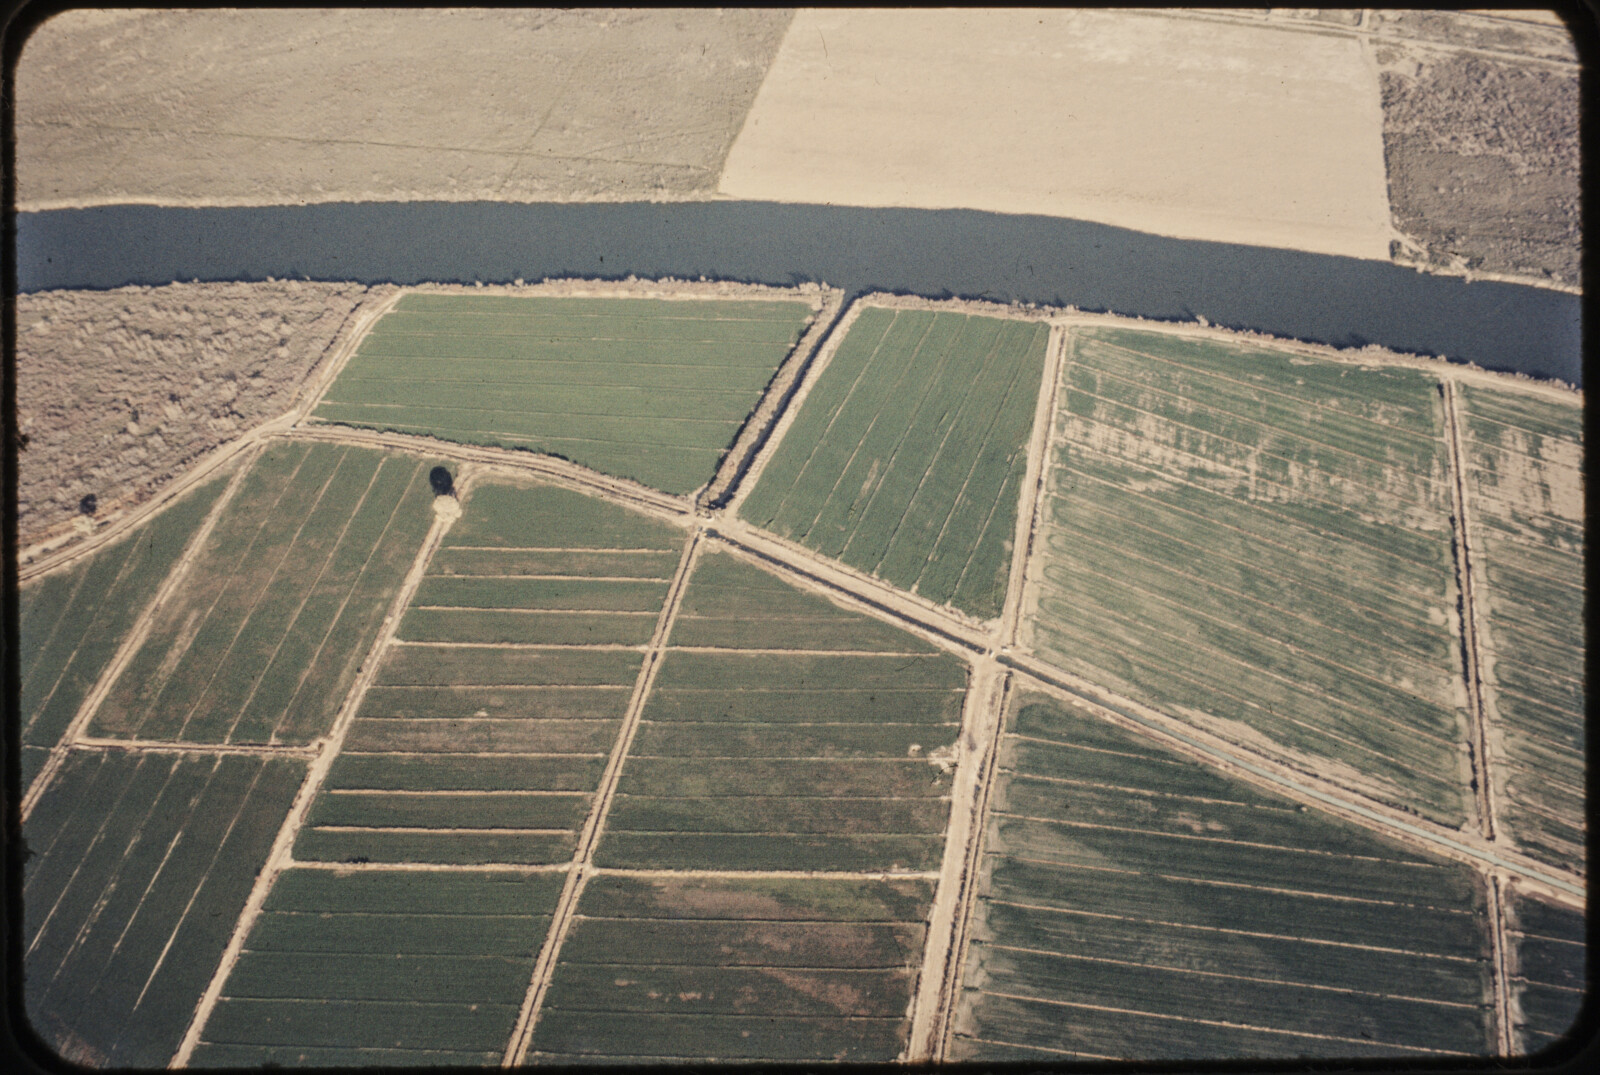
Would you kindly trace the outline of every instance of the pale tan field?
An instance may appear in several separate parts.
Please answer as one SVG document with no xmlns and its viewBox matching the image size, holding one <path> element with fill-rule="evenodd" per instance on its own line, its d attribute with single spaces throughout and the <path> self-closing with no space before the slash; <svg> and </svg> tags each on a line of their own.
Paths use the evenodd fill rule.
<svg viewBox="0 0 1600 1075">
<path fill-rule="evenodd" d="M 1390 238 L 1380 104 L 1374 71 L 1355 38 L 1293 32 L 1274 26 L 1172 19 L 1128 11 L 803 11 L 797 14 L 726 164 L 720 190 L 727 197 L 781 201 L 982 210 L 1073 217 L 1177 237 L 1257 244 L 1378 259 L 1387 258 Z"/>
</svg>

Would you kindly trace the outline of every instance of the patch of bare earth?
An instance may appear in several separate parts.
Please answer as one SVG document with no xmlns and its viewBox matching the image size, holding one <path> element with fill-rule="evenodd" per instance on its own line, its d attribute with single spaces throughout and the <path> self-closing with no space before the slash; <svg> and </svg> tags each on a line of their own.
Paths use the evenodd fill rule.
<svg viewBox="0 0 1600 1075">
<path fill-rule="evenodd" d="M 1384 109 L 1384 141 L 1394 225 L 1408 239 L 1397 241 L 1395 257 L 1427 268 L 1529 277 L 1569 288 L 1578 285 L 1582 240 L 1580 213 L 1579 74 L 1576 65 L 1525 62 L 1474 53 L 1420 50 L 1386 42 L 1376 47 Z"/>
<path fill-rule="evenodd" d="M 23 547 L 71 529 L 87 518 L 85 497 L 94 497 L 93 514 L 99 518 L 139 504 L 206 453 L 290 409 L 309 374 L 324 360 L 360 307 L 384 299 L 392 289 L 345 283 L 273 281 L 261 283 L 200 283 L 94 291 L 50 291 L 17 296 L 18 533 Z"/>
</svg>

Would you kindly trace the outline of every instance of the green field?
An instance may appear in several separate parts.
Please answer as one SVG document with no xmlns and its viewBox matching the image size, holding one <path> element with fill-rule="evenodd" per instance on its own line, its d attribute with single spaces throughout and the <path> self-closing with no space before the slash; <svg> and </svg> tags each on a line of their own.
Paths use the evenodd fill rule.
<svg viewBox="0 0 1600 1075">
<path fill-rule="evenodd" d="M 894 1060 L 905 1046 L 910 998 L 920 964 L 933 885 L 925 880 L 640 878 L 601 875 L 586 886 L 535 1029 L 529 1063 L 646 1063 L 693 1060 L 739 1061 L 757 1060 L 885 1062 Z"/>
<path fill-rule="evenodd" d="M 1492 1047 L 1485 892 L 1475 870 L 1416 852 L 1173 755 L 1065 703 L 1024 694 L 1009 713 L 985 839 L 983 875 L 949 1057 L 959 1060 L 1114 1058 L 1163 1059 L 1424 1056 L 1431 1052 L 1482 1054 Z"/>
<path fill-rule="evenodd" d="M 907 590 L 985 619 L 999 616 L 1007 587 L 1018 503 L 1043 366 L 1047 325 L 962 314 L 864 308 L 813 387 L 739 513 L 744 519 Z"/>
<path fill-rule="evenodd" d="M 306 743 L 327 732 L 431 523 L 432 494 L 422 459 L 333 445 L 274 441 L 257 459 L 200 550 L 177 594 L 156 614 L 150 633 L 91 722 L 90 732 L 101 736 L 201 743 Z"/>
<path fill-rule="evenodd" d="M 179 499 L 138 529 L 75 565 L 19 586 L 20 725 L 22 788 L 27 788 L 132 627 L 182 554 L 227 483 L 227 473 L 221 473 Z"/>
<path fill-rule="evenodd" d="M 23 890 L 24 998 L 30 1024 L 63 1057 L 89 1067 L 160 1068 L 172 1058 L 225 949 L 254 882 L 307 770 L 304 760 L 261 757 L 74 751 L 23 826 L 27 858 Z"/>
<path fill-rule="evenodd" d="M 685 539 L 681 530 L 577 493 L 533 484 L 485 483 L 473 486 L 399 625 L 397 640 L 370 688 L 295 845 L 297 859 L 456 864 L 561 862 L 571 856 L 620 726 Z"/>
<path fill-rule="evenodd" d="M 1453 827 L 1467 819 L 1470 774 L 1465 750 L 1466 694 L 1461 670 L 1451 524 L 1452 500 L 1441 396 L 1436 383 L 1418 369 L 1360 367 L 1268 349 L 1149 332 L 1095 328 L 1078 331 L 1069 339 L 1039 534 L 1029 578 L 1038 614 L 1025 619 L 1022 641 L 1050 663 L 1253 747 L 1285 753 L 1330 778 Z"/>
<path fill-rule="evenodd" d="M 498 1065 L 510 1036 L 563 882 L 561 873 L 504 871 L 336 871 L 300 868 L 286 871 L 278 879 L 205 1026 L 190 1062 L 195 1067 L 325 1066 Z"/>
<path fill-rule="evenodd" d="M 542 452 L 679 495 L 706 484 L 777 369 L 815 313 L 809 304 L 797 301 L 594 299 L 427 294 L 409 294 L 374 326 L 313 413 L 324 421 Z"/>
<path fill-rule="evenodd" d="M 645 705 L 596 854 L 599 865 L 657 868 L 870 870 L 939 868 L 948 817 L 950 776 L 928 756 L 950 746 L 957 735 L 966 681 L 964 665 L 909 634 L 805 592 L 723 551 L 702 553 L 681 603 L 657 681 Z"/>
<path fill-rule="evenodd" d="M 1515 1053 L 1535 1053 L 1550 1046 L 1574 1029 L 1591 982 L 1586 971 L 1586 946 L 1587 926 L 1584 913 L 1511 890 L 1506 900 L 1508 945 L 1512 950 L 1510 981 Z"/>
<path fill-rule="evenodd" d="M 1585 858 L 1585 529 L 1581 403 L 1575 398 L 1569 406 L 1542 396 L 1462 385 L 1458 390 L 1461 435 L 1467 463 L 1469 512 L 1485 697 L 1490 724 L 1503 738 L 1498 757 L 1498 815 L 1511 837 L 1532 855 L 1552 864 L 1581 871 Z"/>
</svg>

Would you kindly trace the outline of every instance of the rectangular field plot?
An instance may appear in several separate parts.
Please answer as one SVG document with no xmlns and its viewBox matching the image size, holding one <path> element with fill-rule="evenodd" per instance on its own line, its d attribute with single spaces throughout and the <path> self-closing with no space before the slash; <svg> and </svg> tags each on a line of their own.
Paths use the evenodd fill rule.
<svg viewBox="0 0 1600 1075">
<path fill-rule="evenodd" d="M 637 1064 L 663 1060 L 888 1062 L 906 1047 L 909 1002 L 922 956 L 933 885 L 927 880 L 645 878 L 600 875 L 585 887 L 536 1025 L 529 1062 Z"/>
<path fill-rule="evenodd" d="M 1076 330 L 1068 340 L 1038 533 L 1034 537 L 1020 642 L 1051 663 L 1233 740 L 1277 754 L 1357 790 L 1456 827 L 1467 818 L 1470 779 L 1451 528 L 1451 480 L 1440 387 L 1417 369 L 1361 367 L 1256 347 L 1151 332 L 1095 328 Z"/>
<path fill-rule="evenodd" d="M 564 880 L 561 873 L 509 871 L 346 871 L 298 868 L 281 874 L 225 983 L 190 1061 L 196 1067 L 325 1066 L 497 1065 L 507 1045 Z"/>
<path fill-rule="evenodd" d="M 218 965 L 254 882 L 307 770 L 303 760 L 232 756 L 74 751 L 23 826 L 30 853 L 23 888 L 25 999 L 28 1020 L 45 1042 L 74 1063 L 92 1067 L 161 1068 L 171 1060 Z"/>
<path fill-rule="evenodd" d="M 1507 943 L 1511 951 L 1509 970 L 1514 1049 L 1516 1053 L 1536 1053 L 1556 1043 L 1574 1029 L 1590 986 L 1586 966 L 1586 919 L 1582 911 L 1541 900 L 1511 888 L 1505 901 Z"/>
<path fill-rule="evenodd" d="M 1490 755 L 1496 762 L 1498 817 L 1516 843 L 1545 862 L 1582 871 L 1585 855 L 1585 524 L 1581 403 L 1463 384 L 1457 390 L 1480 644 L 1480 668 L 1491 737 Z"/>
<path fill-rule="evenodd" d="M 293 852 L 299 860 L 441 863 L 555 863 L 570 858 L 622 721 L 685 540 L 674 527 L 579 494 L 551 487 L 505 483 L 474 485 L 429 567 L 302 830 Z"/>
<path fill-rule="evenodd" d="M 149 635 L 92 720 L 90 730 L 100 736 L 206 743 L 304 744 L 327 732 L 433 519 L 426 464 L 421 459 L 335 445 L 276 441 L 258 457 L 193 561 L 179 591 L 155 616 Z"/>
<path fill-rule="evenodd" d="M 410 294 L 376 323 L 313 413 L 317 420 L 553 454 L 605 473 L 635 480 L 673 494 L 686 494 L 706 484 L 777 369 L 816 312 L 808 301 L 699 301 Z"/>
<path fill-rule="evenodd" d="M 180 557 L 228 482 L 228 473 L 215 476 L 165 509 L 134 532 L 72 566 L 19 586 L 20 723 L 22 788 L 26 789 L 130 631 Z"/>
<path fill-rule="evenodd" d="M 907 590 L 987 620 L 1000 614 L 1007 585 L 1018 502 L 1043 367 L 1048 325 L 947 312 L 898 310 L 865 307 L 812 389 L 740 512 L 744 519 Z"/>
<path fill-rule="evenodd" d="M 967 680 L 964 664 L 911 635 L 799 589 L 723 551 L 707 550 L 699 559 L 684 595 L 660 671 L 642 713 L 596 853 L 596 864 L 613 867 L 872 871 L 939 868 L 949 810 L 950 766 Z"/>
<path fill-rule="evenodd" d="M 1471 868 L 1426 855 L 1224 776 L 1149 744 L 1066 703 L 1024 694 L 1009 712 L 984 845 L 983 876 L 948 1056 L 957 1060 L 1105 1058 L 1175 1059 L 1397 1056 L 1486 1052 L 1492 1049 L 1489 952 L 1482 881 Z"/>
</svg>

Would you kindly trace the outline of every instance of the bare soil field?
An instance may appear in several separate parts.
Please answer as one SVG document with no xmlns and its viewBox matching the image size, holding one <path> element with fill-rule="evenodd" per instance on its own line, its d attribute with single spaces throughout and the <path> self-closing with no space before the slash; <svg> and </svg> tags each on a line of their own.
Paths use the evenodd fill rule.
<svg viewBox="0 0 1600 1075">
<path fill-rule="evenodd" d="M 200 456 L 289 408 L 301 388 L 361 305 L 381 301 L 393 290 L 352 284 L 281 281 L 261 283 L 174 284 L 160 288 L 129 287 L 106 291 L 60 291 L 21 295 L 16 298 L 17 324 L 18 531 L 22 547 L 71 527 L 89 514 L 101 517 L 142 501 Z M 90 495 L 95 499 L 93 514 L 81 510 Z"/>
<path fill-rule="evenodd" d="M 46 22 L 28 42 L 16 71 L 18 207 L 27 210 L 134 202 L 171 205 L 259 205 L 382 200 L 564 201 L 703 196 L 709 194 L 790 17 L 788 10 L 344 10 L 67 12 Z"/>
<path fill-rule="evenodd" d="M 927 208 L 964 208 L 1073 217 L 1177 237 L 1256 244 L 1383 259 L 1391 237 L 1384 189 L 1380 105 L 1370 67 L 1356 39 L 1233 22 L 1172 19 L 1159 14 L 1100 11 L 919 12 L 804 10 L 797 14 L 724 169 L 720 192 L 737 198 Z"/>
</svg>

